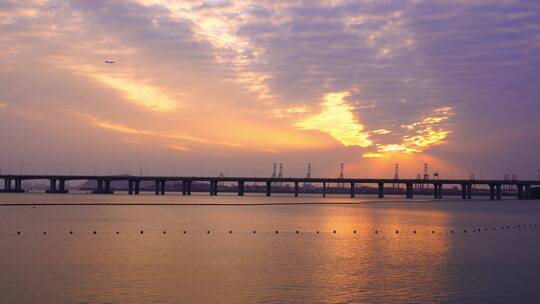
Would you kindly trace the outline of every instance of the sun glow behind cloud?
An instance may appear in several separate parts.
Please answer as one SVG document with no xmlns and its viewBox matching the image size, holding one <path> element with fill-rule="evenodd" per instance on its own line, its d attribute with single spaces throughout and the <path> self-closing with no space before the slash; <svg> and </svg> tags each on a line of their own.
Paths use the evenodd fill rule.
<svg viewBox="0 0 540 304">
<path fill-rule="evenodd" d="M 353 146 L 368 147 L 372 145 L 372 142 L 369 138 L 369 134 L 364 132 L 364 126 L 358 122 L 353 112 L 353 108 L 347 104 L 344 98 L 350 95 L 348 92 L 339 92 L 337 93 L 330 93 L 325 96 L 321 112 L 297 122 L 293 125 L 303 130 L 316 130 L 324 132 L 328 134 L 337 140 L 345 146 Z"/>
<path fill-rule="evenodd" d="M 129 101 L 153 111 L 164 112 L 174 111 L 177 107 L 177 103 L 159 90 L 151 86 L 132 79 L 113 76 L 102 73 L 94 73 L 89 75 L 102 83 L 122 92 Z"/>
<path fill-rule="evenodd" d="M 402 136 L 402 142 L 398 144 L 376 144 L 376 152 L 366 152 L 362 157 L 373 158 L 383 157 L 392 153 L 403 153 L 407 154 L 420 153 L 433 146 L 444 144 L 447 136 L 452 132 L 443 125 L 453 114 L 451 107 L 442 107 L 435 110 L 430 114 L 423 117 L 417 122 L 407 125 L 402 125 L 401 128 L 413 133 Z"/>
</svg>

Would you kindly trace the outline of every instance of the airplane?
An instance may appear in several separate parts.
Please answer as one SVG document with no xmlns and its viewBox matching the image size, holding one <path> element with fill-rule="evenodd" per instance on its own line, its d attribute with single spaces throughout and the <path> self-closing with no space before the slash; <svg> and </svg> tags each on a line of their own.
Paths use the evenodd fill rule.
<svg viewBox="0 0 540 304">
<path fill-rule="evenodd" d="M 105 63 L 110 64 L 114 64 L 115 62 L 114 61 L 106 60 L 105 59 Z"/>
</svg>

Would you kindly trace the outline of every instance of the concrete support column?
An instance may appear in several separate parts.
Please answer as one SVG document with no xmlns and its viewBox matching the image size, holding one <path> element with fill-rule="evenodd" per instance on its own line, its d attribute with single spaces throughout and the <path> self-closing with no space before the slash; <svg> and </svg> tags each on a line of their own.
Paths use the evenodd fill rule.
<svg viewBox="0 0 540 304">
<path fill-rule="evenodd" d="M 161 195 L 165 195 L 166 187 L 166 180 L 162 180 L 161 183 L 161 190 L 160 188 Z"/>
<path fill-rule="evenodd" d="M 408 199 L 412 199 L 413 197 L 413 184 L 411 183 L 407 183 L 406 186 L 406 198 Z"/>
<path fill-rule="evenodd" d="M 244 186 L 245 182 L 243 181 L 239 181 L 238 184 L 238 196 L 244 196 Z"/>
<path fill-rule="evenodd" d="M 531 186 L 529 185 L 525 185 L 524 199 L 529 200 L 527 199 L 531 199 Z"/>
<path fill-rule="evenodd" d="M 355 197 L 355 184 L 356 183 L 352 182 L 350 184 L 350 197 L 353 198 Z"/>
<path fill-rule="evenodd" d="M 57 183 L 56 179 L 50 179 L 50 188 L 49 188 L 51 192 L 55 192 L 56 190 L 56 183 Z"/>
<path fill-rule="evenodd" d="M 134 194 L 136 195 L 140 194 L 140 180 L 135 180 L 134 183 Z"/>
<path fill-rule="evenodd" d="M 98 180 L 97 181 L 97 191 L 95 192 L 99 193 L 103 193 L 104 185 L 104 181 L 100 179 Z"/>
<path fill-rule="evenodd" d="M 497 184 L 496 187 L 496 198 L 497 200 L 501 200 L 502 198 L 502 193 L 501 188 L 502 188 L 501 184 Z"/>
<path fill-rule="evenodd" d="M 461 184 L 462 190 L 462 199 L 467 199 L 467 185 L 465 184 Z"/>
<path fill-rule="evenodd" d="M 4 181 L 4 190 L 6 191 L 10 191 L 11 189 L 11 179 L 9 178 L 5 178 Z"/>
<path fill-rule="evenodd" d="M 378 197 L 380 198 L 384 198 L 384 183 L 378 183 Z"/>
<path fill-rule="evenodd" d="M 65 190 L 65 181 L 64 179 L 60 179 L 59 182 L 59 190 L 60 192 L 64 192 Z"/>
<path fill-rule="evenodd" d="M 218 182 L 216 181 L 211 181 L 211 195 L 213 196 L 217 196 L 218 190 Z"/>
<path fill-rule="evenodd" d="M 21 192 L 22 190 L 22 180 L 20 179 L 15 179 L 15 191 L 17 192 Z"/>
<path fill-rule="evenodd" d="M 472 199 L 472 184 L 468 184 L 467 187 L 467 199 Z"/>
<path fill-rule="evenodd" d="M 132 195 L 134 191 L 134 182 L 133 180 L 129 180 L 128 183 L 128 194 Z"/>
<path fill-rule="evenodd" d="M 523 185 L 519 184 L 517 184 L 516 187 L 517 187 L 518 197 L 519 200 L 523 200 L 524 199 L 523 190 Z"/>
<path fill-rule="evenodd" d="M 294 184 L 295 189 L 294 194 L 295 197 L 298 197 L 299 190 L 299 186 L 298 184 L 300 183 L 296 182 Z"/>
<path fill-rule="evenodd" d="M 186 195 L 187 193 L 187 181 L 183 180 L 182 183 L 182 195 Z"/>
<path fill-rule="evenodd" d="M 495 185 L 493 184 L 491 184 L 489 185 L 490 189 L 490 200 L 495 200 Z"/>
<path fill-rule="evenodd" d="M 192 181 L 187 181 L 187 195 L 191 195 L 191 191 Z"/>
<path fill-rule="evenodd" d="M 439 197 L 439 186 L 441 185 L 437 184 L 433 184 L 434 188 L 433 186 L 434 199 L 438 199 Z"/>
<path fill-rule="evenodd" d="M 443 184 L 439 184 L 438 195 L 438 199 L 442 199 L 443 197 Z"/>
<path fill-rule="evenodd" d="M 323 197 L 326 197 L 326 182 L 323 182 Z"/>
<path fill-rule="evenodd" d="M 266 196 L 271 196 L 271 181 L 267 181 L 266 184 Z"/>
<path fill-rule="evenodd" d="M 160 191 L 159 192 L 160 186 L 160 182 L 159 180 L 155 180 L 155 190 L 154 188 L 155 195 L 159 195 Z"/>
<path fill-rule="evenodd" d="M 113 193 L 111 189 L 111 181 L 109 180 L 105 180 L 104 183 L 104 193 L 108 194 L 112 194 Z"/>
</svg>

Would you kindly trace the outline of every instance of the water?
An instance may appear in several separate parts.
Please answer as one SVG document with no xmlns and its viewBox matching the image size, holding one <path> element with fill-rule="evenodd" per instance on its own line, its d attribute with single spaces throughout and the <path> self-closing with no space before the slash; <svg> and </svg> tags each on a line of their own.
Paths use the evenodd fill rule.
<svg viewBox="0 0 540 304">
<path fill-rule="evenodd" d="M 106 195 L 0 194 L 0 203 L 137 203 L 217 203 L 225 205 L 155 206 L 0 206 L 0 303 L 346 303 L 537 303 L 540 295 L 537 285 L 540 277 L 540 201 L 445 200 L 435 202 L 425 197 L 411 202 L 396 196 L 383 199 L 335 197 L 323 199 L 319 197 L 201 196 Z M 318 204 L 226 206 L 226 204 L 299 203 L 357 203 L 349 205 Z"/>
</svg>

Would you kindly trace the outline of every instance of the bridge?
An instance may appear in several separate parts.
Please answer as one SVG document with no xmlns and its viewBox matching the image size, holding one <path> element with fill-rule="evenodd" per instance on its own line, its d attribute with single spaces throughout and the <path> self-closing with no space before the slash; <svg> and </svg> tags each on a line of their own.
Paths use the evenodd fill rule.
<svg viewBox="0 0 540 304">
<path fill-rule="evenodd" d="M 461 199 L 472 199 L 473 186 L 478 185 L 489 186 L 489 195 L 491 200 L 501 200 L 503 186 L 514 186 L 517 190 L 517 197 L 521 200 L 531 198 L 531 186 L 540 186 L 540 181 L 526 180 L 476 180 L 454 179 L 386 179 L 364 178 L 298 178 L 294 177 L 282 178 L 256 177 L 223 177 L 153 176 L 107 175 L 0 175 L 0 180 L 4 179 L 4 189 L 0 189 L 0 192 L 20 193 L 25 192 L 22 185 L 22 181 L 41 180 L 49 180 L 49 187 L 45 192 L 50 193 L 69 193 L 65 182 L 72 181 L 96 181 L 96 187 L 93 192 L 97 194 L 113 194 L 111 182 L 123 181 L 128 183 L 128 193 L 136 195 L 141 193 L 140 182 L 154 182 L 155 195 L 163 195 L 166 191 L 165 187 L 167 182 L 182 182 L 182 195 L 191 195 L 192 189 L 192 183 L 197 182 L 209 183 L 209 193 L 212 197 L 218 194 L 218 183 L 236 183 L 238 196 L 244 196 L 246 183 L 262 183 L 266 185 L 265 190 L 267 197 L 272 195 L 272 184 L 294 183 L 294 195 L 299 196 L 299 183 L 322 183 L 322 195 L 326 197 L 328 184 L 348 184 L 350 188 L 350 196 L 354 198 L 356 184 L 368 184 L 375 185 L 378 189 L 378 197 L 383 198 L 385 194 L 385 185 L 405 185 L 405 197 L 412 200 L 414 193 L 414 185 L 423 184 L 428 184 L 433 186 L 432 192 L 435 199 L 443 199 L 443 185 L 450 185 L 461 187 Z"/>
</svg>

